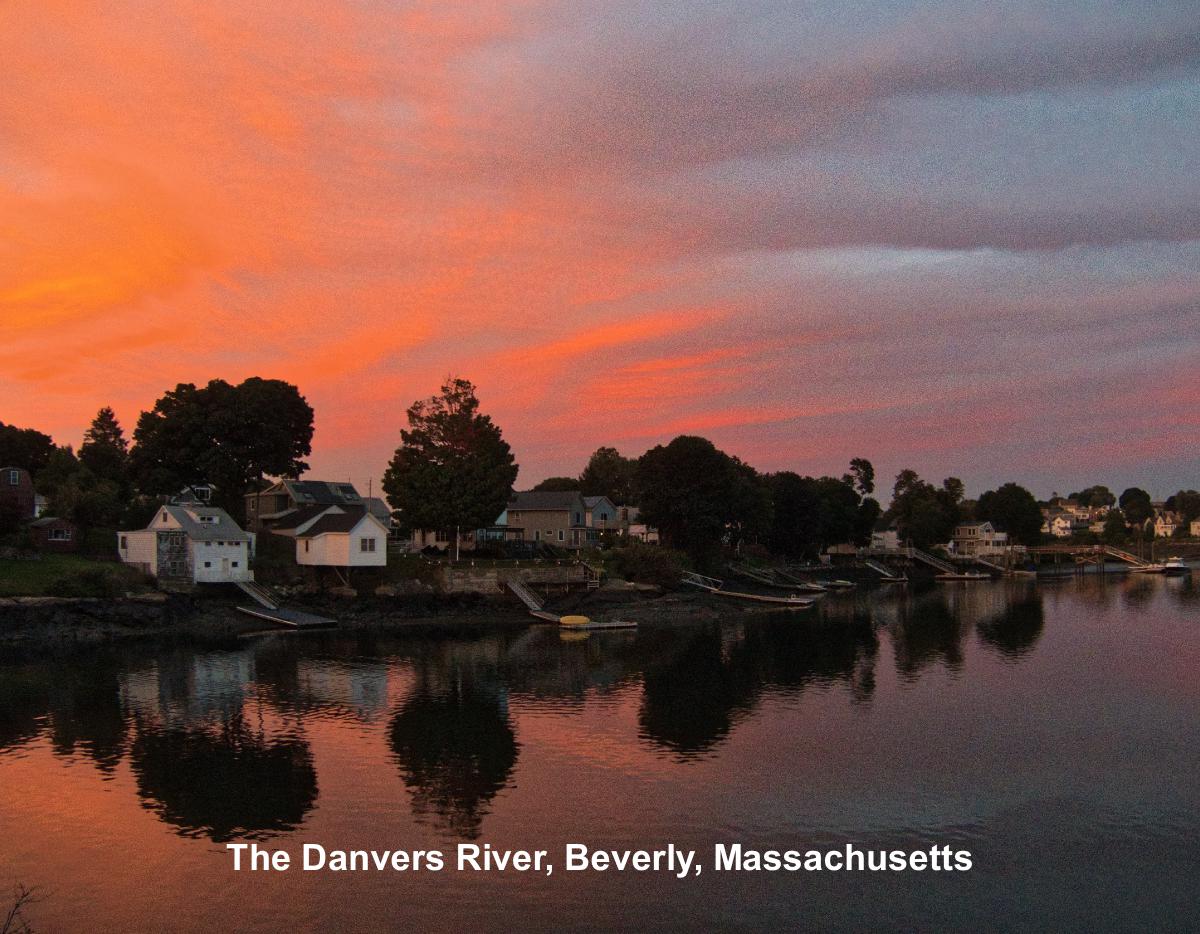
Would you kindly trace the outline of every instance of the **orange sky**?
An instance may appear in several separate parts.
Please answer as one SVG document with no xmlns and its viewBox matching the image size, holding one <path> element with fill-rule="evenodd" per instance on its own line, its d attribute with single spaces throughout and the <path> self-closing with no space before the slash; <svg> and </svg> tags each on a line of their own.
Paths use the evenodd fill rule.
<svg viewBox="0 0 1200 934">
<path fill-rule="evenodd" d="M 982 3 L 931 16 L 925 5 L 869 6 L 847 20 L 835 5 L 717 6 L 690 14 L 639 3 L 510 2 L 453 12 L 444 3 L 297 0 L 286 8 L 218 0 L 132 0 L 118 9 L 74 0 L 9 0 L 0 10 L 0 418 L 76 445 L 95 410 L 112 404 L 126 427 L 176 382 L 264 375 L 296 382 L 317 411 L 314 472 L 363 481 L 381 474 L 408 405 L 453 372 L 472 379 L 524 465 L 518 485 L 579 468 L 592 448 L 610 443 L 633 455 L 680 432 L 704 433 L 762 468 L 839 472 L 851 456 L 870 456 L 885 476 L 908 464 L 934 475 L 958 473 L 973 487 L 1015 477 L 1046 487 L 1086 480 L 1145 482 L 1164 494 L 1189 480 L 1195 418 L 1200 221 L 1185 209 L 1196 183 L 1196 67 L 1186 16 L 1114 22 L 1038 11 L 999 24 Z M 1122 433 L 1078 416 L 1128 404 L 1146 407 Z"/>
</svg>

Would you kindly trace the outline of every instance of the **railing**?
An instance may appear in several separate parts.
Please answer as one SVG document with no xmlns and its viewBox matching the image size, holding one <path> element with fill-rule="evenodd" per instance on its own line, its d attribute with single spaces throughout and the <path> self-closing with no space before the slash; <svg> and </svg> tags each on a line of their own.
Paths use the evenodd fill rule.
<svg viewBox="0 0 1200 934">
<path fill-rule="evenodd" d="M 242 581 L 236 581 L 237 586 L 245 593 L 262 606 L 268 609 L 274 610 L 279 609 L 279 605 L 266 588 L 254 582 Z"/>
<path fill-rule="evenodd" d="M 681 583 L 697 587 L 707 590 L 721 590 L 724 581 L 695 573 L 696 572 L 685 571 L 683 573 Z"/>
<path fill-rule="evenodd" d="M 907 552 L 910 557 L 921 561 L 945 573 L 957 573 L 957 569 L 953 565 L 926 552 L 914 547 L 908 547 Z"/>
<path fill-rule="evenodd" d="M 537 612 L 541 611 L 544 605 L 544 600 L 539 597 L 521 580 L 517 578 L 508 578 L 505 582 L 508 588 L 532 611 Z"/>
</svg>

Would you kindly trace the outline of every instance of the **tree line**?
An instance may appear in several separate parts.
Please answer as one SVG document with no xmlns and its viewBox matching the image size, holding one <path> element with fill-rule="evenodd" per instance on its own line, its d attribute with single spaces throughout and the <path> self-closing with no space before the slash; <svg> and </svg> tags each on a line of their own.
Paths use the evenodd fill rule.
<svg viewBox="0 0 1200 934">
<path fill-rule="evenodd" d="M 949 541 L 960 522 L 987 520 L 1019 544 L 1035 545 L 1042 539 L 1043 507 L 1029 490 L 1012 481 L 967 501 L 963 481 L 951 476 L 936 485 L 907 468 L 897 475 L 886 512 L 875 497 L 875 471 L 869 459 L 853 458 L 842 476 L 804 476 L 792 471 L 761 472 L 703 437 L 683 435 L 631 459 L 610 446 L 597 449 L 577 476 L 549 477 L 533 489 L 607 496 L 617 505 L 638 507 L 641 521 L 657 529 L 664 544 L 687 552 L 698 566 L 711 566 L 725 553 L 755 548 L 789 558 L 812 558 L 835 543 L 867 544 L 876 527 L 893 527 L 901 539 L 924 549 Z M 38 431 L 0 424 L 0 466 L 25 467 L 34 475 L 38 491 L 47 496 L 49 512 L 90 528 L 146 522 L 158 497 L 175 494 L 190 485 L 213 483 L 216 503 L 238 518 L 244 518 L 244 496 L 275 477 L 297 477 L 306 470 L 313 434 L 313 410 L 294 384 L 255 377 L 236 385 L 216 378 L 203 386 L 180 383 L 139 416 L 130 444 L 110 407 L 98 411 L 77 453 Z M 490 526 L 508 503 L 520 469 L 500 428 L 481 410 L 473 383 L 450 376 L 435 395 L 410 405 L 399 443 L 383 477 L 383 487 L 401 527 L 458 533 Z M 1084 507 L 1110 506 L 1103 537 L 1117 543 L 1142 530 L 1154 514 L 1148 492 L 1130 487 L 1118 497 L 1102 486 L 1093 486 L 1069 496 Z M 1200 492 L 1182 489 L 1166 502 L 1187 522 L 1200 517 Z"/>
</svg>

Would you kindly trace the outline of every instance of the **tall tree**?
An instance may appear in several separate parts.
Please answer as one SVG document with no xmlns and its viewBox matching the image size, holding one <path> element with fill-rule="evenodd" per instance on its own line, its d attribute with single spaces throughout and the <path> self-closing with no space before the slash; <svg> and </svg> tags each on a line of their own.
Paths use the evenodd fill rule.
<svg viewBox="0 0 1200 934">
<path fill-rule="evenodd" d="M 490 525 L 507 505 L 519 470 L 510 448 L 489 416 L 480 413 L 474 385 L 465 379 L 449 378 L 437 396 L 416 402 L 407 410 L 408 429 L 401 429 L 401 441 L 383 477 L 383 487 L 404 528 L 454 531 L 456 560 L 461 532 Z"/>
<path fill-rule="evenodd" d="M 852 484 L 862 496 L 870 496 L 875 490 L 875 473 L 872 463 L 864 458 L 853 458 L 850 462 L 849 473 L 843 478 L 845 482 Z"/>
<path fill-rule="evenodd" d="M 1097 508 L 1114 505 L 1117 501 L 1115 496 L 1105 485 L 1094 485 L 1081 491 L 1070 494 L 1069 499 L 1075 500 L 1082 506 L 1088 508 Z"/>
<path fill-rule="evenodd" d="M 1128 488 L 1119 496 L 1119 506 L 1124 515 L 1126 521 L 1132 526 L 1137 529 L 1153 518 L 1154 512 L 1150 494 L 1141 488 Z"/>
<path fill-rule="evenodd" d="M 918 547 L 924 548 L 948 542 L 959 519 L 958 502 L 962 496 L 962 483 L 954 478 L 947 478 L 940 489 L 921 479 L 915 471 L 906 468 L 898 474 L 893 489 L 893 499 L 887 514 L 896 521 L 901 535 Z"/>
<path fill-rule="evenodd" d="M 606 496 L 617 505 L 633 505 L 634 489 L 637 461 L 623 456 L 613 447 L 600 447 L 591 456 L 579 479 L 579 488 L 584 496 Z"/>
<path fill-rule="evenodd" d="M 1165 504 L 1167 509 L 1179 514 L 1182 524 L 1186 526 L 1200 517 L 1200 492 L 1190 490 L 1181 490 L 1169 497 Z"/>
<path fill-rule="evenodd" d="M 115 483 L 119 489 L 124 489 L 128 481 L 129 462 L 128 443 L 111 407 L 103 407 L 98 413 L 85 433 L 78 455 L 79 461 L 93 473 L 97 478 Z"/>
<path fill-rule="evenodd" d="M 694 436 L 679 436 L 665 446 L 659 445 L 643 454 L 637 465 L 636 481 L 642 519 L 648 524 L 658 528 L 665 544 L 688 552 L 700 567 L 711 567 L 717 563 L 723 545 L 764 522 L 764 498 L 753 490 L 756 480 L 751 469 L 717 448 L 707 439 Z"/>
<path fill-rule="evenodd" d="M 55 445 L 51 437 L 34 429 L 23 429 L 0 422 L 0 467 L 15 467 L 24 469 L 36 476 L 48 463 L 55 449 Z"/>
<path fill-rule="evenodd" d="M 536 484 L 532 489 L 536 492 L 572 492 L 580 490 L 580 482 L 578 478 L 570 477 L 549 477 Z"/>
<path fill-rule="evenodd" d="M 1119 508 L 1113 508 L 1106 514 L 1102 535 L 1104 542 L 1113 545 L 1124 544 L 1128 539 L 1128 532 L 1124 516 Z"/>
<path fill-rule="evenodd" d="M 130 455 L 132 473 L 142 493 L 172 494 L 185 485 L 210 482 L 216 485 L 218 502 L 235 515 L 242 515 L 244 493 L 265 476 L 297 476 L 308 468 L 303 460 L 311 451 L 314 412 L 295 386 L 279 380 L 268 380 L 255 377 L 234 386 L 223 380 L 212 380 L 204 388 L 182 383 L 159 399 L 151 411 L 142 413 L 134 433 L 135 444 Z"/>
<path fill-rule="evenodd" d="M 1014 542 L 1028 546 L 1037 545 L 1041 539 L 1042 513 L 1033 494 L 1025 488 L 1011 482 L 1002 485 L 996 490 L 988 490 L 980 496 L 975 509 L 975 516 L 977 521 L 989 521 L 998 529 L 1007 533 Z"/>
</svg>

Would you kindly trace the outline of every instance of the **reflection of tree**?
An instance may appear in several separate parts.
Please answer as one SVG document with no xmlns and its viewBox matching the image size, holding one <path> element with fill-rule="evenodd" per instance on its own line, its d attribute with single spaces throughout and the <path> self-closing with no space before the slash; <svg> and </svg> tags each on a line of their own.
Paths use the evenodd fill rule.
<svg viewBox="0 0 1200 934">
<path fill-rule="evenodd" d="M 89 755 L 103 772 L 112 773 L 125 751 L 127 720 L 121 701 L 118 667 L 109 659 L 92 659 L 85 663 L 67 665 L 57 674 L 50 702 L 53 726 L 51 735 L 55 751 L 61 755 L 72 755 L 78 748 Z"/>
<path fill-rule="evenodd" d="M 963 632 L 958 618 L 941 596 L 920 600 L 903 616 L 893 632 L 897 670 L 906 678 L 913 679 L 926 667 L 939 660 L 950 670 L 958 670 L 963 662 Z"/>
<path fill-rule="evenodd" d="M 47 673 L 41 669 L 29 667 L 5 667 L 0 668 L 0 751 L 20 745 L 34 738 L 40 732 L 48 701 Z"/>
<path fill-rule="evenodd" d="M 449 831 L 468 839 L 477 837 L 490 800 L 505 786 L 517 760 L 519 746 L 502 700 L 466 679 L 436 693 L 426 686 L 408 699 L 392 721 L 390 734 L 391 746 L 405 783 L 412 792 L 414 812 L 420 815 L 432 812 Z"/>
<path fill-rule="evenodd" d="M 741 645 L 732 646 L 726 658 L 720 625 L 712 624 L 680 636 L 688 641 L 664 659 L 648 665 L 644 673 L 644 693 L 639 718 L 642 734 L 656 743 L 683 755 L 706 752 L 726 737 L 738 715 L 751 709 L 761 684 Z"/>
<path fill-rule="evenodd" d="M 225 720 L 219 728 L 183 727 L 158 728 L 152 724 L 138 723 L 138 734 L 130 752 L 139 792 L 164 821 L 178 826 L 185 835 L 205 835 L 217 842 L 296 827 L 318 798 L 316 776 L 308 744 L 296 738 L 269 739 L 251 730 L 239 713 Z"/>
<path fill-rule="evenodd" d="M 1041 595 L 1035 594 L 1024 599 L 1014 601 L 1007 606 L 1003 613 L 990 619 L 980 620 L 976 627 L 981 640 L 1004 656 L 1015 659 L 1020 658 L 1030 653 L 1042 634 L 1045 619 Z"/>
</svg>

